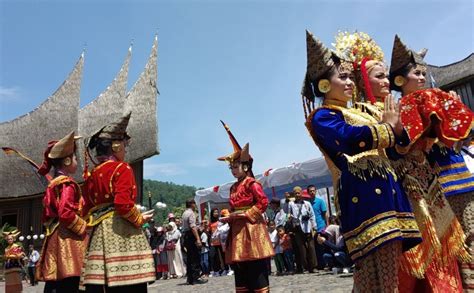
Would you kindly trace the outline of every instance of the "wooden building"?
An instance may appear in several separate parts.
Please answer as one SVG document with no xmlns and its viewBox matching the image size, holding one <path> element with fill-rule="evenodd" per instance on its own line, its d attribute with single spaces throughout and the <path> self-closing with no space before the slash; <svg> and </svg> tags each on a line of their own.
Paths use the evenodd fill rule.
<svg viewBox="0 0 474 293">
<path fill-rule="evenodd" d="M 442 66 L 428 65 L 428 75 L 427 82 L 446 91 L 454 90 L 461 96 L 463 101 L 470 109 L 474 111 L 474 53 L 472 53 L 464 59 L 454 63 Z"/>
<path fill-rule="evenodd" d="M 134 169 L 138 188 L 138 201 L 142 202 L 143 160 L 159 153 L 158 149 L 157 102 L 157 38 L 155 38 L 150 56 L 144 70 L 132 88 L 127 92 L 128 69 L 131 56 L 131 47 L 118 74 L 109 86 L 92 102 L 80 109 L 80 92 L 84 62 L 84 54 L 82 54 L 68 77 L 52 96 L 47 99 L 37 108 L 29 113 L 7 122 L 0 123 L 0 146 L 13 148 L 34 160 L 37 164 L 41 164 L 44 150 L 50 140 L 61 138 L 72 130 L 85 138 L 106 124 L 115 120 L 130 110 L 132 114 L 127 131 L 134 141 L 128 150 L 126 159 Z M 10 155 L 0 152 L 0 225 L 7 223 L 20 229 L 23 236 L 44 233 L 41 221 L 43 193 L 48 183 L 31 165 L 16 155 Z M 79 163 L 76 181 L 81 182 L 81 175 L 84 164 L 83 152 L 84 148 L 82 141 L 79 141 L 77 154 Z M 89 169 L 94 165 L 89 161 Z"/>
</svg>

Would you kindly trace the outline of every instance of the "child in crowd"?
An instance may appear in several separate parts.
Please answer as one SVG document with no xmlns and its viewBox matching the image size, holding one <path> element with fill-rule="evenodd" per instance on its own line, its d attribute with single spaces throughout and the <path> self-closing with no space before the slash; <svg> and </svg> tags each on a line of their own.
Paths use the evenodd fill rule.
<svg viewBox="0 0 474 293">
<path fill-rule="evenodd" d="M 207 220 L 203 220 L 200 227 L 200 234 L 202 246 L 201 249 L 201 268 L 202 274 L 205 278 L 209 276 L 209 245 L 208 238 L 209 240 L 208 233 L 208 224 Z"/>
<path fill-rule="evenodd" d="M 283 256 L 284 265 L 286 270 L 287 275 L 288 274 L 294 274 L 294 257 L 291 243 L 291 239 L 290 237 L 286 232 L 284 227 L 280 225 L 277 229 L 278 236 L 279 240 L 279 245 L 280 245 Z"/>
<path fill-rule="evenodd" d="M 221 242 L 221 246 L 223 250 L 224 258 L 225 260 L 225 253 L 226 253 L 225 249 L 225 245 L 228 235 L 230 228 L 229 224 L 225 223 L 219 222 L 216 233 L 218 233 Z M 221 276 L 226 275 L 230 276 L 234 274 L 233 270 L 227 265 L 226 266 L 226 270 L 225 270 L 220 274 Z M 230 213 L 228 209 L 222 209 L 221 212 L 221 217 L 229 217 Z"/>
<path fill-rule="evenodd" d="M 158 227 L 157 230 L 158 240 L 158 244 L 155 251 L 158 256 L 157 261 L 157 272 L 159 279 L 167 279 L 168 277 L 168 262 L 167 253 L 165 249 L 166 240 L 165 233 L 165 229 L 162 227 Z"/>
<path fill-rule="evenodd" d="M 281 266 L 280 268 L 277 259 L 278 250 L 277 252 L 277 246 L 279 246 L 279 241 L 277 231 L 275 227 L 275 223 L 273 220 L 269 220 L 267 225 L 269 236 L 272 243 L 272 247 L 273 247 L 275 251 L 275 255 L 273 258 L 274 262 L 277 269 L 277 275 L 281 275 L 283 271 Z M 270 275 L 271 273 L 271 263 L 269 259 L 268 261 L 268 271 Z"/>
</svg>

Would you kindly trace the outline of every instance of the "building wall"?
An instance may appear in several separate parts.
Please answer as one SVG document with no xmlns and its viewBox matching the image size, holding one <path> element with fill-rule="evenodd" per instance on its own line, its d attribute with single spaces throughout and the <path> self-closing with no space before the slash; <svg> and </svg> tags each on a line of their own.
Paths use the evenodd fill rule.
<svg viewBox="0 0 474 293">
<path fill-rule="evenodd" d="M 41 223 L 42 208 L 42 195 L 34 196 L 17 199 L 0 200 L 0 225 L 2 226 L 6 223 L 16 227 L 20 230 L 22 235 L 26 238 L 27 235 L 37 235 L 44 234 L 44 230 Z M 34 243 L 36 247 L 41 246 L 41 239 L 36 240 L 32 240 L 28 243 Z"/>
<path fill-rule="evenodd" d="M 473 112 L 474 110 L 474 94 L 473 96 L 474 88 L 474 78 L 453 86 L 451 86 L 446 88 L 446 90 L 453 90 L 457 92 L 461 97 L 463 101 L 463 103 L 469 107 Z"/>
</svg>

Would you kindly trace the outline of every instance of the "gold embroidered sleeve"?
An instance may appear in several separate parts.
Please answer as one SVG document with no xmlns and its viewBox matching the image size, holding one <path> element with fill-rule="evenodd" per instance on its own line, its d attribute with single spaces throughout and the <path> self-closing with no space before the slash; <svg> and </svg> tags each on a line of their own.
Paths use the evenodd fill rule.
<svg viewBox="0 0 474 293">
<path fill-rule="evenodd" d="M 382 123 L 380 124 L 374 125 L 373 128 L 375 131 L 375 135 L 373 131 L 372 133 L 374 141 L 374 143 L 376 139 L 378 142 L 378 147 L 376 148 L 381 148 L 385 149 L 386 148 L 393 147 L 395 144 L 395 136 L 393 131 L 390 125 L 386 123 Z"/>
<path fill-rule="evenodd" d="M 252 207 L 246 210 L 245 213 L 245 214 L 247 218 L 252 224 L 256 222 L 261 215 L 261 212 L 258 207 L 254 206 L 252 206 Z"/>
<path fill-rule="evenodd" d="M 83 235 L 86 229 L 86 221 L 77 215 L 76 216 L 72 223 L 66 227 L 75 233 L 79 235 Z"/>
<path fill-rule="evenodd" d="M 143 217 L 138 209 L 134 206 L 128 213 L 123 216 L 123 217 L 129 221 L 134 225 L 137 227 L 141 227 L 143 225 L 144 221 Z"/>
</svg>

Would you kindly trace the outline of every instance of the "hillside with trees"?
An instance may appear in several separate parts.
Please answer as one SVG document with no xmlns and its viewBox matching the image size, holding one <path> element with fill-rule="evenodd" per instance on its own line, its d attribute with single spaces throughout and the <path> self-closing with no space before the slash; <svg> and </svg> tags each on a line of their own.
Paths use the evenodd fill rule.
<svg viewBox="0 0 474 293">
<path fill-rule="evenodd" d="M 190 198 L 194 198 L 197 188 L 193 186 L 175 184 L 170 182 L 164 182 L 146 179 L 143 180 L 143 205 L 149 210 L 149 205 L 148 194 L 151 193 L 151 201 L 155 211 L 155 220 L 158 225 L 162 224 L 167 218 L 168 213 L 172 212 L 179 218 L 185 209 L 185 201 Z M 155 206 L 157 202 L 161 202 L 167 205 L 165 209 L 159 209 Z"/>
</svg>

